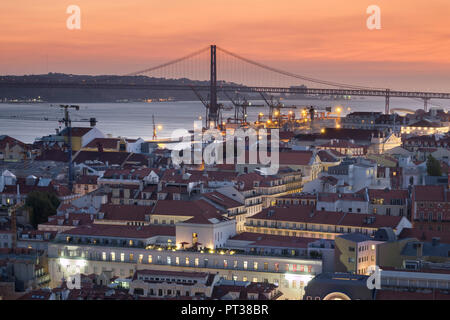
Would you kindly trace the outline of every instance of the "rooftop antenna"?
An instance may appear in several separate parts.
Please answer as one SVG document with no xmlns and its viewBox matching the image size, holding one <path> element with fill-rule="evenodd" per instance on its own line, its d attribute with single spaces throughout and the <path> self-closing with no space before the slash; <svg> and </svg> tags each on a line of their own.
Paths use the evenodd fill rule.
<svg viewBox="0 0 450 320">
<path fill-rule="evenodd" d="M 69 165 L 68 182 L 68 186 L 70 191 L 74 190 L 73 189 L 73 179 L 74 181 L 73 173 L 72 152 L 72 147 L 71 126 L 71 121 L 69 113 L 69 108 L 73 108 L 78 111 L 80 106 L 76 105 L 59 105 L 60 108 L 64 110 L 64 118 L 60 121 L 64 123 L 66 130 L 67 128 L 67 132 L 69 151 L 68 149 L 69 157 Z"/>
</svg>

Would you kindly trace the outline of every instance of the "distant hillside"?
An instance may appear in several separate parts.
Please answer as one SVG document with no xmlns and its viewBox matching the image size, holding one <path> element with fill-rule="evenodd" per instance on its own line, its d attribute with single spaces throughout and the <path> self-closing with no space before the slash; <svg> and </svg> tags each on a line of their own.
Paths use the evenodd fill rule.
<svg viewBox="0 0 450 320">
<path fill-rule="evenodd" d="M 100 89 L 75 89 L 29 88 L 0 88 L 0 101 L 15 99 L 26 100 L 40 97 L 43 101 L 50 102 L 70 102 L 77 103 L 98 102 L 137 101 L 141 101 L 145 99 L 165 99 L 170 98 L 176 100 L 198 100 L 193 92 L 189 91 L 165 90 L 154 90 L 147 92 L 144 90 L 122 90 Z M 4 81 L 25 82 L 39 82 L 43 83 L 50 82 L 76 82 L 95 83 L 134 84 L 185 85 L 209 85 L 209 81 L 194 81 L 187 79 L 176 79 L 154 78 L 143 76 L 119 76 L 103 75 L 97 76 L 64 74 L 58 73 L 48 73 L 50 74 L 15 76 L 0 76 L 0 82 Z M 204 93 L 205 100 L 207 98 L 206 93 Z"/>
</svg>

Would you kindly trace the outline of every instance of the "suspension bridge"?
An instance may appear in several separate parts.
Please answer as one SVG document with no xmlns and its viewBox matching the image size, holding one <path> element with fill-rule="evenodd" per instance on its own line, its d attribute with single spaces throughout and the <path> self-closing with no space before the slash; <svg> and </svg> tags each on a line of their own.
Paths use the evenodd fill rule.
<svg viewBox="0 0 450 320">
<path fill-rule="evenodd" d="M 211 45 L 179 58 L 153 67 L 126 74 L 132 80 L 127 82 L 119 81 L 117 76 L 104 77 L 101 81 L 13 81 L 9 79 L 0 79 L 0 88 L 65 88 L 88 89 L 106 89 L 119 90 L 123 89 L 152 90 L 193 90 L 207 107 L 207 121 L 217 123 L 219 119 L 220 106 L 217 101 L 217 93 L 221 91 L 239 93 L 320 95 L 339 96 L 364 96 L 383 97 L 385 101 L 385 113 L 390 114 L 390 98 L 410 98 L 423 100 L 425 112 L 431 99 L 450 99 L 450 93 L 391 90 L 387 88 L 371 87 L 337 82 L 318 79 L 275 68 L 265 64 L 254 61 L 215 45 Z M 200 92 L 207 92 L 207 98 L 202 98 Z M 180 81 L 168 81 L 171 80 L 182 80 L 180 85 Z"/>
</svg>

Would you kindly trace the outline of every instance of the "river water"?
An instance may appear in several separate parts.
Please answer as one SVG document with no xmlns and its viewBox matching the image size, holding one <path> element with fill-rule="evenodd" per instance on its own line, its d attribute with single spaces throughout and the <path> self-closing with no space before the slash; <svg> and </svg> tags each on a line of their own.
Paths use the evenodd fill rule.
<svg viewBox="0 0 450 320">
<path fill-rule="evenodd" d="M 161 126 L 158 130 L 158 138 L 170 137 L 173 131 L 181 128 L 192 130 L 194 121 L 205 117 L 205 108 L 199 101 L 185 102 L 124 103 L 81 103 L 79 111 L 71 110 L 71 118 L 76 119 L 87 119 L 94 116 L 98 121 L 97 126 L 105 134 L 135 138 L 151 139 L 153 130 L 152 115 L 154 115 L 156 125 Z M 32 143 L 38 137 L 54 133 L 59 124 L 53 120 L 62 118 L 63 114 L 57 103 L 15 104 L 0 103 L 0 135 L 5 134 L 27 143 Z M 283 104 L 303 106 L 312 105 L 324 107 L 330 106 L 332 107 L 341 106 L 345 112 L 362 111 L 384 111 L 384 98 L 361 98 L 357 97 L 350 100 L 285 100 Z M 392 98 L 390 104 L 392 108 L 401 108 L 414 109 L 423 108 L 423 102 L 410 99 L 398 99 Z M 255 121 L 259 112 L 268 113 L 268 107 L 248 108 L 248 117 L 250 121 Z M 449 101 L 431 101 L 437 106 L 441 106 L 448 110 Z M 234 111 L 224 111 L 223 118 L 231 117 Z M 72 126 L 89 126 L 89 122 L 81 123 L 74 122 Z M 263 105 L 263 101 L 254 101 L 253 104 Z M 35 121 L 30 119 L 42 119 L 46 117 L 50 120 Z M 16 117 L 19 119 L 7 119 L 11 117 Z M 231 105 L 228 101 L 225 105 Z"/>
</svg>

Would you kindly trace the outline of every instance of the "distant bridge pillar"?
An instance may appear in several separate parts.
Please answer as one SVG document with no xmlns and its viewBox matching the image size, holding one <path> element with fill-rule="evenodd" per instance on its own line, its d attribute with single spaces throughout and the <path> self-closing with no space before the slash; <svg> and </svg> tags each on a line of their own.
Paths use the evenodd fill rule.
<svg viewBox="0 0 450 320">
<path fill-rule="evenodd" d="M 210 101 L 208 113 L 208 122 L 206 127 L 210 127 L 213 122 L 213 126 L 216 127 L 218 122 L 218 117 L 217 92 L 217 81 L 216 50 L 216 45 L 211 45 L 211 50 L 210 73 Z"/>
<path fill-rule="evenodd" d="M 385 114 L 389 114 L 390 112 L 390 89 L 386 89 L 385 102 Z"/>
<path fill-rule="evenodd" d="M 431 99 L 429 98 L 425 98 L 423 99 L 424 101 L 424 111 L 427 112 L 428 112 L 428 101 Z"/>
</svg>

